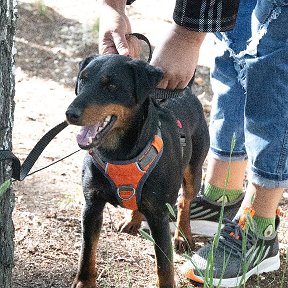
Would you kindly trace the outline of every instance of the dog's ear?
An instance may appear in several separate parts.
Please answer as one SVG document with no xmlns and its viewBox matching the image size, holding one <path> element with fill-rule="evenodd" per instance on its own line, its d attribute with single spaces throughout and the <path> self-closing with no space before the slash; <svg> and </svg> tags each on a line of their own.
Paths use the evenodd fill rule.
<svg viewBox="0 0 288 288">
<path fill-rule="evenodd" d="M 79 63 L 79 67 L 78 74 L 76 80 L 75 89 L 75 93 L 77 96 L 78 92 L 78 88 L 79 76 L 81 72 L 91 61 L 97 57 L 97 55 L 92 55 L 88 57 L 83 60 Z"/>
<path fill-rule="evenodd" d="M 154 66 L 150 65 L 146 62 L 141 60 L 131 60 L 129 63 L 133 69 L 134 75 L 135 87 L 135 91 L 136 99 L 138 103 L 143 103 L 145 100 L 157 85 L 163 77 L 164 75 L 163 71 L 161 69 Z"/>
</svg>

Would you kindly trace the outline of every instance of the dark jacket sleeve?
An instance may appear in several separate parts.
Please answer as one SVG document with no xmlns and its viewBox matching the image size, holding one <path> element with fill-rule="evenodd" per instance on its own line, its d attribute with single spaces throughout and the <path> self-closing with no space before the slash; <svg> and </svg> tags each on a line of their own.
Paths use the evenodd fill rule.
<svg viewBox="0 0 288 288">
<path fill-rule="evenodd" d="M 127 0 L 126 4 L 129 5 L 133 3 L 133 2 L 137 0 Z"/>
<path fill-rule="evenodd" d="M 190 30 L 202 32 L 207 32 L 226 31 L 232 29 L 235 24 L 239 5 L 239 0 L 176 0 L 176 3 L 174 11 L 173 16 L 175 23 L 186 28 Z"/>
</svg>

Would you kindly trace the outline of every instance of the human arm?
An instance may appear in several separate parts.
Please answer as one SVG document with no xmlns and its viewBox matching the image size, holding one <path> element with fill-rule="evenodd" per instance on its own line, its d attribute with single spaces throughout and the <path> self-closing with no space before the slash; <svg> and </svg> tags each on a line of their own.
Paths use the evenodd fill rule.
<svg viewBox="0 0 288 288">
<path fill-rule="evenodd" d="M 176 0 L 176 3 L 173 16 L 174 22 L 163 41 L 154 51 L 151 64 L 160 67 L 164 72 L 164 78 L 159 84 L 159 88 L 178 89 L 185 88 L 193 76 L 198 60 L 200 48 L 207 32 L 224 31 L 231 29 L 235 23 L 239 2 L 238 0 L 231 1 L 223 0 L 189 0 L 191 1 Z"/>
<path fill-rule="evenodd" d="M 170 89 L 184 89 L 192 78 L 197 65 L 201 45 L 206 35 L 206 32 L 198 32 L 190 31 L 183 27 L 176 24 L 173 24 L 171 28 L 161 44 L 156 47 L 153 53 L 151 64 L 161 68 L 164 73 L 164 77 L 159 84 L 157 88 Z"/>
<path fill-rule="evenodd" d="M 156 47 L 150 64 L 160 67 L 164 72 L 164 78 L 159 84 L 159 88 L 180 89 L 186 87 L 193 75 L 197 64 L 201 45 L 207 32 L 222 31 L 231 29 L 235 23 L 239 1 L 237 0 L 230 1 L 224 0 L 176 0 L 173 18 L 175 22 L 171 27 L 166 36 L 162 44 Z M 99 52 L 102 54 L 116 53 L 133 56 L 133 52 L 129 51 L 128 43 L 124 35 L 131 33 L 131 26 L 128 18 L 125 14 L 125 10 L 126 0 L 101 0 L 100 32 L 99 33 Z M 129 0 L 126 2 L 134 2 Z"/>
</svg>

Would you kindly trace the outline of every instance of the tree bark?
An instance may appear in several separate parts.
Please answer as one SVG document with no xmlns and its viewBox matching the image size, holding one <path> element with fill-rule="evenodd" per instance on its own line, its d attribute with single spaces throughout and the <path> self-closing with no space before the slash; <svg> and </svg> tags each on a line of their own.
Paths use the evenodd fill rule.
<svg viewBox="0 0 288 288">
<path fill-rule="evenodd" d="M 12 149 L 12 131 L 13 121 L 15 84 L 14 69 L 14 54 L 15 16 L 15 12 L 16 0 L 0 0 L 0 149 Z M 12 213 L 14 205 L 14 196 L 13 192 L 10 188 L 9 182 L 11 178 L 11 164 L 8 160 L 0 163 L 0 287 L 5 288 L 12 287 L 12 274 L 13 262 L 14 244 L 13 240 L 14 236 L 14 228 L 12 220 Z M 4 189 L 3 183 L 5 183 L 8 189 Z"/>
</svg>

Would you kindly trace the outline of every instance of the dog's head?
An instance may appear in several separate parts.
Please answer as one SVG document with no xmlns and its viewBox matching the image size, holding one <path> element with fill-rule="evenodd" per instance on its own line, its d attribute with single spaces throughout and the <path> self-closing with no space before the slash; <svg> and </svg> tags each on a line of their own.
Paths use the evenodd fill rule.
<svg viewBox="0 0 288 288">
<path fill-rule="evenodd" d="M 76 84 L 75 91 L 77 96 L 67 109 L 66 114 L 67 121 L 71 124 L 82 126 L 81 132 L 77 138 L 79 146 L 83 149 L 89 149 L 98 145 L 101 139 L 118 131 L 125 130 L 129 118 L 134 108 L 142 105 L 149 95 L 156 87 L 163 76 L 163 72 L 159 69 L 141 60 L 134 60 L 128 57 L 119 55 L 95 55 L 87 58 L 81 62 Z"/>
</svg>

